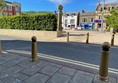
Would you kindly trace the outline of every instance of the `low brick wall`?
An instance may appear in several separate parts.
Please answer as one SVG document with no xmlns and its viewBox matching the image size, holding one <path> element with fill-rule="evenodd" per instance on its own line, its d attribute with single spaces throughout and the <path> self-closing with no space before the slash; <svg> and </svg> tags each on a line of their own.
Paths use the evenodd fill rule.
<svg viewBox="0 0 118 83">
<path fill-rule="evenodd" d="M 30 40 L 32 36 L 36 36 L 37 38 L 37 40 L 44 39 L 52 39 L 56 38 L 61 35 L 60 31 L 59 33 L 56 31 L 43 31 L 29 30 L 21 30 L 7 29 L 0 29 L 0 35 L 4 35 L 9 36 L 21 38 L 25 39 Z"/>
</svg>

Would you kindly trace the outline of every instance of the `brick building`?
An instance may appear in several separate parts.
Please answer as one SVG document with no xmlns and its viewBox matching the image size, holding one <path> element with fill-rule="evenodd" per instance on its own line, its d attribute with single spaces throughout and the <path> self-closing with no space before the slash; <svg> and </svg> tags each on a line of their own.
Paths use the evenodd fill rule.
<svg viewBox="0 0 118 83">
<path fill-rule="evenodd" d="M 17 2 L 11 2 L 5 1 L 6 5 L 0 12 L 1 16 L 7 16 L 20 15 L 21 13 L 21 4 Z"/>
<path fill-rule="evenodd" d="M 101 27 L 103 26 L 103 30 L 107 28 L 107 25 L 106 25 L 105 18 L 103 16 L 107 16 L 107 15 L 110 15 L 110 12 L 112 9 L 118 8 L 118 3 L 114 3 L 114 4 L 104 4 L 104 6 L 103 6 L 103 4 L 101 4 L 99 3 L 96 8 L 96 10 L 95 10 L 95 19 L 94 20 L 95 27 L 94 27 L 95 29 L 101 29 Z M 102 24 L 103 21 L 103 24 Z M 103 8 L 104 7 L 104 8 Z M 104 19 L 104 20 L 103 19 Z"/>
<path fill-rule="evenodd" d="M 95 13 L 93 12 L 85 12 L 83 9 L 82 12 L 80 14 L 80 25 L 78 26 L 82 27 L 87 30 L 93 30 L 94 26 Z"/>
</svg>

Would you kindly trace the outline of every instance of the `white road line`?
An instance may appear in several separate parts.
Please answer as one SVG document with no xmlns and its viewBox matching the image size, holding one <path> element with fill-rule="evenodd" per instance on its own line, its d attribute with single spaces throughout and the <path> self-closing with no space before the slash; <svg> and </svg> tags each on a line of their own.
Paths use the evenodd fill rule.
<svg viewBox="0 0 118 83">
<path fill-rule="evenodd" d="M 94 69 L 99 70 L 99 66 L 97 65 L 87 63 L 79 61 L 72 60 L 58 57 L 44 54 L 38 53 L 39 58 L 40 57 L 49 59 L 63 62 L 72 64 L 76 65 L 90 68 Z M 21 53 L 24 54 L 31 54 L 31 52 L 27 51 L 13 50 L 7 50 L 7 52 Z M 118 69 L 110 68 L 109 69 L 110 74 L 111 73 L 118 74 Z"/>
</svg>

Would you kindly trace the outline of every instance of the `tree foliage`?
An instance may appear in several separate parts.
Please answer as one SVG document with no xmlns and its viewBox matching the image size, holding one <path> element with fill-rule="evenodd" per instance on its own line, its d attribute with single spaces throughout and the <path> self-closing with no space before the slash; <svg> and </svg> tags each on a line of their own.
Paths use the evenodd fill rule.
<svg viewBox="0 0 118 83">
<path fill-rule="evenodd" d="M 111 11 L 110 12 L 111 15 L 105 17 L 106 19 L 106 24 L 110 26 L 108 27 L 114 27 L 112 28 L 118 29 L 118 8 L 114 9 Z"/>
<path fill-rule="evenodd" d="M 6 2 L 4 0 L 0 0 L 0 12 L 2 12 L 4 7 L 6 6 Z"/>
</svg>

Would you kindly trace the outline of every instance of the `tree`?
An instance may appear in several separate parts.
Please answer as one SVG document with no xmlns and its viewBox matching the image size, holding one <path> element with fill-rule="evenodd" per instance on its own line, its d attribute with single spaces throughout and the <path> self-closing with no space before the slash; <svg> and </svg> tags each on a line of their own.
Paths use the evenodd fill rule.
<svg viewBox="0 0 118 83">
<path fill-rule="evenodd" d="M 6 5 L 6 2 L 4 0 L 0 0 L 0 15 L 2 15 L 3 9 Z"/>
<path fill-rule="evenodd" d="M 110 12 L 111 15 L 105 17 L 106 19 L 106 23 L 109 27 L 113 27 L 115 29 L 113 30 L 118 30 L 118 8 L 114 9 L 111 11 Z"/>
</svg>

